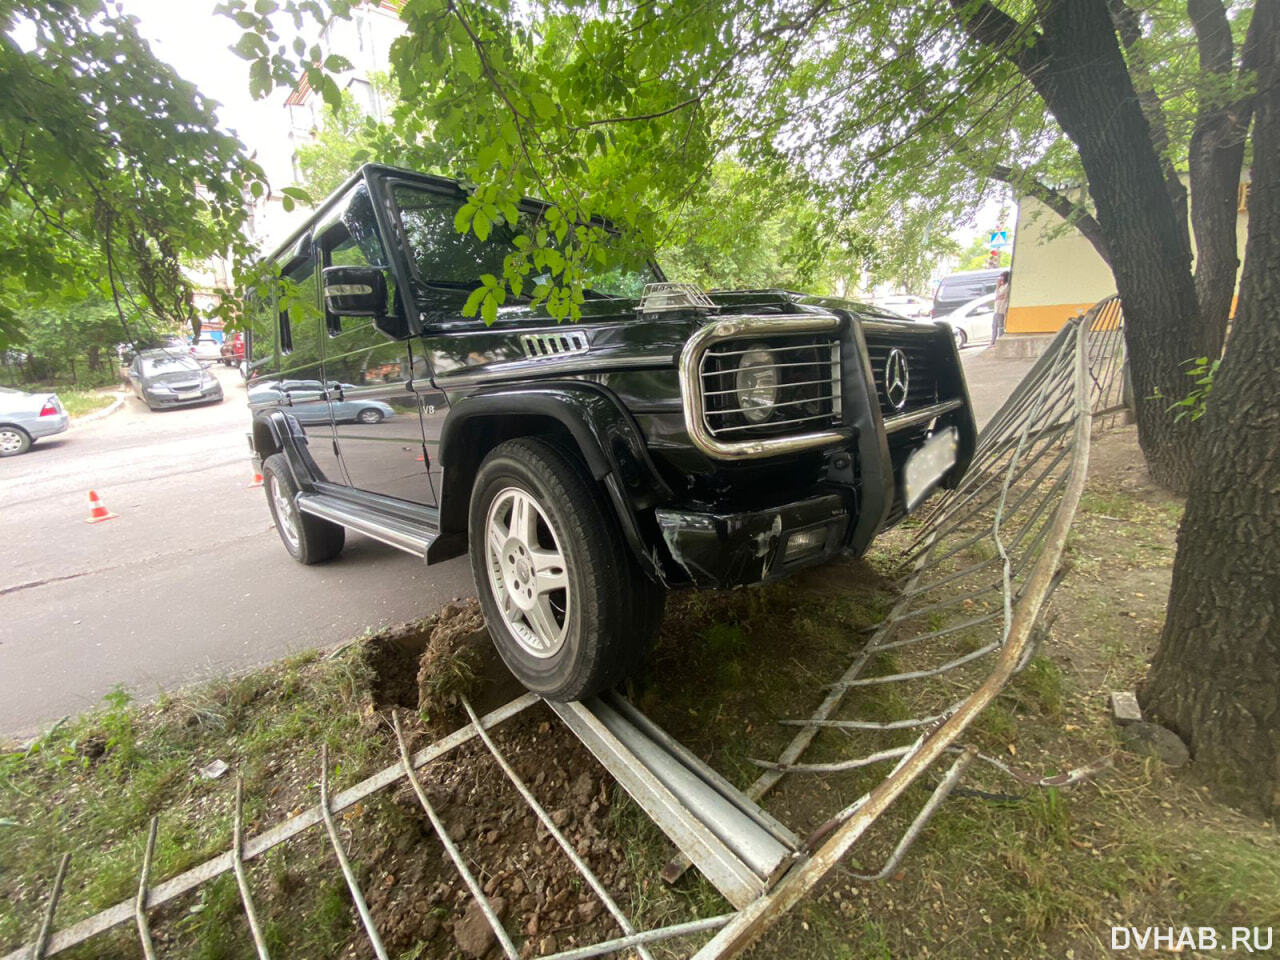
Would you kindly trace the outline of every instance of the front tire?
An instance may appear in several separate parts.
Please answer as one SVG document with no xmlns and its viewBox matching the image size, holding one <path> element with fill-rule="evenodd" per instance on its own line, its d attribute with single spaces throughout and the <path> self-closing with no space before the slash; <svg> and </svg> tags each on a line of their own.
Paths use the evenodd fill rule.
<svg viewBox="0 0 1280 960">
<path fill-rule="evenodd" d="M 967 344 L 967 334 L 961 329 L 957 327 L 953 329 L 953 335 L 958 349 L 963 349 Z"/>
<path fill-rule="evenodd" d="M 373 407 L 368 407 L 359 411 L 356 418 L 360 423 L 367 424 L 375 424 L 379 423 L 384 419 L 384 415 L 382 411 Z"/>
<path fill-rule="evenodd" d="M 664 591 L 641 574 L 600 491 L 576 457 L 541 439 L 523 438 L 502 443 L 487 456 L 477 473 L 469 510 L 470 556 L 478 596 L 497 650 L 514 675 L 531 691 L 557 701 L 578 700 L 616 685 L 637 668 L 652 645 L 665 599 Z"/>
<path fill-rule="evenodd" d="M 297 508 L 295 500 L 298 490 L 284 454 L 273 454 L 264 461 L 262 470 L 266 494 L 271 514 L 281 539 L 291 556 L 300 563 L 307 565 L 318 563 L 331 559 L 342 551 L 345 540 L 345 528 L 338 524 L 304 513 Z"/>
</svg>

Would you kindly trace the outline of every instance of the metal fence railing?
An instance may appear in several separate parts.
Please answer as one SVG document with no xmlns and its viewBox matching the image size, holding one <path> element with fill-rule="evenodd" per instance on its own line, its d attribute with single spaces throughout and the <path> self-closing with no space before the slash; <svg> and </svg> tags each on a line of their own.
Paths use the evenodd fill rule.
<svg viewBox="0 0 1280 960">
<path fill-rule="evenodd" d="M 506 759 L 494 735 L 497 727 L 539 702 L 529 693 L 479 718 L 467 704 L 468 724 L 411 755 L 393 717 L 399 759 L 360 783 L 330 796 L 328 758 L 321 758 L 319 803 L 255 837 L 242 836 L 240 788 L 236 786 L 234 828 L 227 852 L 153 886 L 149 872 L 155 825 L 140 864 L 137 896 L 54 933 L 65 859 L 48 896 L 43 925 L 33 940 L 0 960 L 50 957 L 121 925 L 133 924 L 145 955 L 153 957 L 148 917 L 163 905 L 225 873 L 234 872 L 257 955 L 267 957 L 244 864 L 320 825 L 324 828 L 375 956 L 387 955 L 333 822 L 333 815 L 395 784 L 408 781 L 436 837 L 492 928 L 505 957 L 530 956 L 531 947 L 509 932 L 420 782 L 422 767 L 473 741 L 481 744 L 611 918 L 615 932 L 606 939 L 545 955 L 544 960 L 568 960 L 630 952 L 649 960 L 657 943 L 671 950 L 698 938 L 688 951 L 699 960 L 735 957 L 827 875 L 924 773 L 947 761 L 928 799 L 900 832 L 875 880 L 893 874 L 925 824 L 974 763 L 984 763 L 1032 784 L 1063 785 L 1088 776 L 1095 768 L 1082 768 L 1048 779 L 1022 772 L 962 741 L 973 722 L 1037 651 L 1039 617 L 1059 579 L 1059 564 L 1086 476 L 1090 431 L 1096 414 L 1114 414 L 1124 369 L 1118 304 L 1102 306 L 1066 326 L 980 435 L 971 467 L 956 488 L 940 496 L 903 551 L 905 575 L 895 606 L 852 657 L 845 671 L 819 692 L 815 709 L 777 759 L 759 762 L 764 771 L 746 794 L 758 802 L 788 777 L 841 775 L 887 767 L 857 799 L 830 813 L 762 893 L 736 911 L 645 929 L 592 870 Z M 892 719 L 859 715 L 859 698 L 849 694 L 890 687 L 908 692 L 898 699 L 910 710 Z M 839 759 L 806 759 L 818 737 L 840 735 Z"/>
</svg>

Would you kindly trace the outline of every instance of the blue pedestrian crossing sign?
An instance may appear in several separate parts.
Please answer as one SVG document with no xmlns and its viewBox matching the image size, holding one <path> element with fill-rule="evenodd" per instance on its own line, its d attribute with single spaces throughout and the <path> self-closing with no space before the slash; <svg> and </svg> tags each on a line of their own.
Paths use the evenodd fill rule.
<svg viewBox="0 0 1280 960">
<path fill-rule="evenodd" d="M 1007 229 L 999 231 L 994 231 L 989 234 L 989 242 L 988 246 L 992 248 L 1001 248 L 1009 245 L 1009 237 Z"/>
</svg>

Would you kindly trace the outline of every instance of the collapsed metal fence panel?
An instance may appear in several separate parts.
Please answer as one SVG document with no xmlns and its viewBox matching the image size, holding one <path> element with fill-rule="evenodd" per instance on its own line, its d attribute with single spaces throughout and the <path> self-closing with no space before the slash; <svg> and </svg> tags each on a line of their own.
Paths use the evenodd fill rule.
<svg viewBox="0 0 1280 960">
<path fill-rule="evenodd" d="M 544 956 L 549 960 L 572 960 L 631 951 L 650 960 L 649 944 L 714 933 L 694 955 L 697 960 L 715 960 L 738 955 L 828 874 L 909 787 L 947 756 L 953 760 L 894 846 L 882 870 L 864 876 L 877 880 L 894 873 L 915 838 L 975 761 L 983 761 L 1030 784 L 1069 784 L 1093 772 L 1089 767 L 1048 779 L 1025 774 L 960 742 L 968 727 L 1035 653 L 1037 619 L 1057 583 L 1059 562 L 1085 480 L 1091 424 L 1122 402 L 1123 339 L 1118 301 L 1107 301 L 1066 326 L 981 434 L 971 466 L 957 487 L 940 496 L 904 551 L 905 580 L 896 604 L 825 691 L 786 749 L 774 760 L 758 761 L 764 772 L 742 797 L 710 772 L 707 779 L 741 812 L 756 844 L 781 844 L 731 900 L 738 911 L 647 930 L 636 925 L 575 850 L 504 757 L 490 731 L 539 702 L 529 693 L 479 718 L 467 703 L 470 723 L 411 755 L 393 716 L 399 760 L 355 786 L 329 796 L 327 755 L 321 759 L 319 804 L 250 839 L 242 836 L 241 791 L 237 783 L 234 830 L 229 851 L 156 886 L 149 886 L 155 822 L 146 847 L 136 897 L 54 933 L 53 923 L 68 861 L 62 860 L 36 939 L 0 960 L 24 960 L 55 955 L 117 926 L 134 923 L 146 957 L 153 955 L 148 913 L 222 874 L 233 871 L 258 956 L 267 957 L 244 864 L 309 829 L 323 824 L 374 955 L 387 956 L 335 826 L 332 815 L 407 779 L 445 851 L 489 923 L 505 957 L 528 956 L 519 952 L 420 784 L 420 768 L 478 739 L 566 856 L 616 925 L 618 936 Z M 801 840 L 750 801 L 759 801 L 787 777 L 840 774 L 881 764 L 889 770 L 874 786 Z M 562 720 L 591 746 L 583 730 L 613 744 L 611 757 L 597 744 L 593 751 L 611 773 L 632 765 L 634 778 L 647 777 L 636 758 L 606 736 L 600 707 L 556 708 Z M 855 692 L 892 686 L 911 689 L 912 715 L 888 721 L 858 716 Z M 677 766 L 692 757 L 624 700 L 608 708 L 628 715 Z M 805 755 L 824 731 L 840 732 L 849 754 L 835 761 L 805 762 Z M 681 846 L 679 810 L 645 810 Z M 682 794 L 658 791 L 670 807 Z M 895 656 L 911 657 L 909 669 L 892 664 Z M 675 861 L 662 876 L 677 876 L 682 865 Z"/>
</svg>

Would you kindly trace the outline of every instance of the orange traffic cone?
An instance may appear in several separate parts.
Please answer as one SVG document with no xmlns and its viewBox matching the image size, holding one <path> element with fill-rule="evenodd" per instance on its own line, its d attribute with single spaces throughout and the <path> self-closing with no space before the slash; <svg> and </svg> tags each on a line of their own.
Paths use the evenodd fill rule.
<svg viewBox="0 0 1280 960">
<path fill-rule="evenodd" d="M 91 490 L 89 496 L 91 507 L 90 517 L 86 519 L 86 523 L 95 524 L 111 519 L 116 518 L 116 514 L 110 512 L 102 503 L 97 493 Z"/>
<path fill-rule="evenodd" d="M 263 486 L 264 480 L 263 475 L 259 472 L 255 471 L 251 483 L 247 485 L 247 488 L 254 488 Z"/>
</svg>

